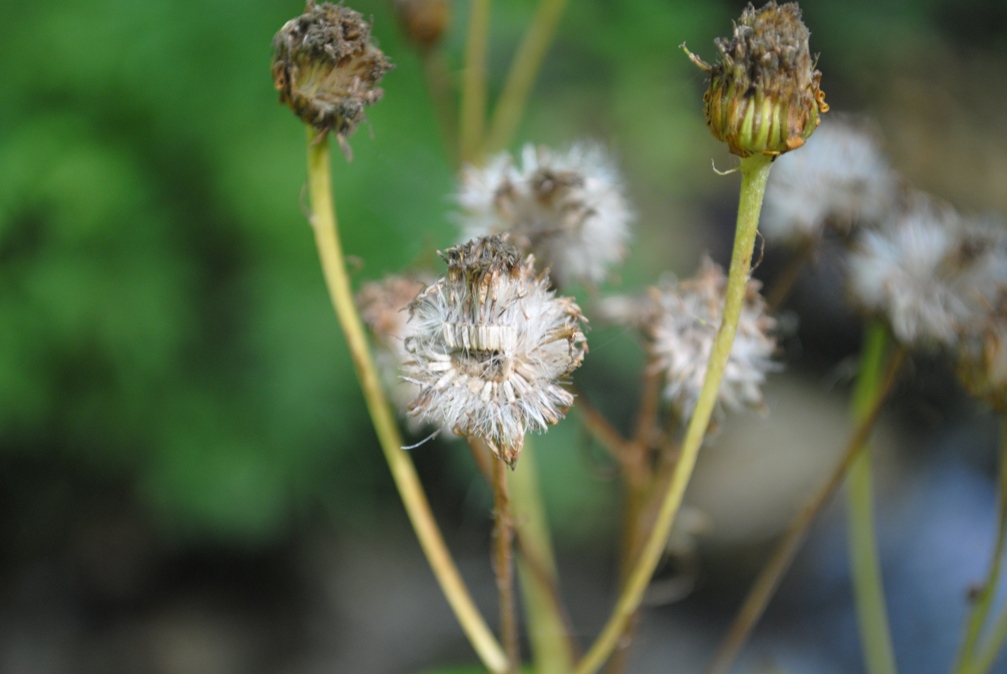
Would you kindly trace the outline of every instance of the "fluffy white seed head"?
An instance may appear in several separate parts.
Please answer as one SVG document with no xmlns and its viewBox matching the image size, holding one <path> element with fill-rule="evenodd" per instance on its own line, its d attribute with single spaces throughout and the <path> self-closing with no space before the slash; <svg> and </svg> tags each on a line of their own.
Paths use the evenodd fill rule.
<svg viewBox="0 0 1007 674">
<path fill-rule="evenodd" d="M 819 240 L 827 227 L 844 234 L 859 224 L 872 224 L 882 221 L 896 204 L 900 193 L 900 180 L 890 167 L 888 160 L 881 150 L 877 134 L 866 122 L 841 116 L 828 116 L 800 151 L 788 153 L 777 159 L 767 184 L 761 228 L 767 239 L 794 243 Z"/>
<path fill-rule="evenodd" d="M 410 413 L 463 436 L 481 439 L 503 460 L 513 467 L 519 455 L 527 430 L 543 431 L 560 420 L 573 402 L 573 396 L 559 385 L 561 379 L 580 366 L 587 349 L 580 309 L 571 298 L 555 297 L 546 274 L 536 275 L 532 257 L 524 257 L 499 236 L 477 239 L 442 253 L 449 272 L 419 294 L 409 306 L 411 334 L 404 343 L 409 356 L 403 367 L 406 380 L 418 386 L 419 393 L 409 407 Z"/>
<path fill-rule="evenodd" d="M 914 194 L 903 209 L 895 213 L 876 230 L 862 230 L 849 259 L 849 286 L 853 299 L 869 312 L 880 313 L 887 318 L 897 339 L 909 345 L 934 344 L 953 346 L 959 343 L 960 337 L 985 321 L 1007 283 L 1007 239 L 1002 229 L 985 222 L 963 218 L 950 207 L 922 194 Z"/>
<path fill-rule="evenodd" d="M 609 298 L 599 305 L 599 312 L 604 320 L 631 326 L 640 330 L 645 338 L 653 366 L 666 374 L 664 397 L 677 408 L 684 418 L 691 416 L 701 391 L 714 341 L 721 322 L 726 288 L 726 276 L 721 268 L 705 256 L 697 275 L 685 281 L 666 283 L 651 289 L 646 298 Z M 749 281 L 736 336 L 718 395 L 718 414 L 722 414 L 724 407 L 736 410 L 745 407 L 761 408 L 763 404 L 761 388 L 767 373 L 781 367 L 771 359 L 776 351 L 775 320 L 766 314 L 765 302 L 759 293 L 760 283 Z"/>
<path fill-rule="evenodd" d="M 599 146 L 581 143 L 562 154 L 543 147 L 524 146 L 519 165 L 506 153 L 492 158 L 484 168 L 468 167 L 462 172 L 460 189 L 456 196 L 461 212 L 462 238 L 467 239 L 509 231 L 509 240 L 524 254 L 534 254 L 541 263 L 549 267 L 552 278 L 561 287 L 575 282 L 597 284 L 604 280 L 610 267 L 624 258 L 632 214 L 615 167 Z"/>
</svg>

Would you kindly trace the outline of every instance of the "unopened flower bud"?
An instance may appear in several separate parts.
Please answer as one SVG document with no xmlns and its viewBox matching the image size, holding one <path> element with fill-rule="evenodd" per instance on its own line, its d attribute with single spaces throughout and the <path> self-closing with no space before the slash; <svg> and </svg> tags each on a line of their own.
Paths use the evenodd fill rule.
<svg viewBox="0 0 1007 674">
<path fill-rule="evenodd" d="M 272 69 L 275 87 L 280 93 L 280 102 L 290 107 L 297 116 L 323 134 L 330 131 L 335 133 L 345 153 L 349 154 L 346 140 L 365 117 L 364 108 L 380 99 L 384 92 L 376 86 L 385 73 L 393 67 L 383 52 L 370 43 L 370 24 L 364 21 L 359 13 L 342 6 L 308 0 L 305 13 L 287 22 L 274 37 L 274 55 Z"/>
<path fill-rule="evenodd" d="M 744 158 L 755 154 L 776 155 L 801 147 L 817 126 L 822 113 L 828 111 L 820 85 L 821 73 L 814 67 L 808 47 L 809 31 L 801 20 L 801 10 L 795 2 L 779 6 L 771 1 L 757 11 L 750 3 L 734 26 L 733 38 L 719 38 L 714 42 L 721 53 L 721 61 L 711 66 L 687 50 L 689 57 L 710 75 L 710 86 L 704 97 L 704 110 L 709 128 L 717 139 L 727 143 L 731 152 Z"/>
<path fill-rule="evenodd" d="M 396 15 L 405 35 L 422 50 L 426 51 L 436 46 L 440 41 L 448 26 L 450 19 L 450 9 L 448 0 L 395 0 L 394 7 Z"/>
</svg>

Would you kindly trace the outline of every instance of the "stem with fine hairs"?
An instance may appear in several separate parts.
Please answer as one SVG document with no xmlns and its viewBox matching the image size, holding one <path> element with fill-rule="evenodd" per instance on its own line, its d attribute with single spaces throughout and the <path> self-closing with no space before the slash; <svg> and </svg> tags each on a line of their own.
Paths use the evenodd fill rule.
<svg viewBox="0 0 1007 674">
<path fill-rule="evenodd" d="M 594 674 L 610 656 L 637 611 L 646 588 L 659 562 L 674 520 L 690 479 L 717 400 L 721 382 L 729 359 L 750 276 L 751 263 L 759 216 L 772 159 L 760 154 L 743 159 L 740 166 L 742 182 L 735 238 L 726 291 L 722 322 L 716 335 L 703 385 L 687 430 L 673 475 L 663 496 L 655 523 L 622 590 L 612 614 L 595 643 L 576 667 L 573 674 Z"/>
<path fill-rule="evenodd" d="M 393 415 L 378 378 L 361 320 L 354 301 L 339 237 L 331 188 L 329 143 L 327 136 L 322 137 L 309 125 L 307 129 L 308 178 L 311 208 L 310 223 L 312 227 L 328 292 L 346 340 L 366 404 L 381 447 L 403 504 L 430 565 L 463 630 L 483 664 L 494 674 L 507 672 L 508 660 L 475 604 L 446 546 L 408 453 L 402 450 L 403 444 Z"/>
</svg>

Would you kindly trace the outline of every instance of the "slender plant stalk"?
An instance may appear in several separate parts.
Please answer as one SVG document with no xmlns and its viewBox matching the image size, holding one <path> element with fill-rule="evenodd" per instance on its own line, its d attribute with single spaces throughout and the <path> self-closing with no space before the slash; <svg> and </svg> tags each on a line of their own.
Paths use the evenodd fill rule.
<svg viewBox="0 0 1007 674">
<path fill-rule="evenodd" d="M 478 160 L 483 138 L 487 104 L 487 58 L 491 0 L 471 0 L 465 58 L 465 66 L 462 80 L 459 147 L 461 164 L 470 163 Z"/>
<path fill-rule="evenodd" d="M 520 659 L 513 571 L 513 523 L 511 515 L 506 472 L 507 468 L 502 460 L 492 460 L 495 526 L 494 531 L 494 567 L 500 607 L 501 637 L 508 659 L 508 674 L 519 674 Z"/>
<path fill-rule="evenodd" d="M 980 656 L 976 653 L 978 643 L 993 604 L 1002 573 L 1004 558 L 1004 550 L 1007 545 L 1007 418 L 1002 419 L 1003 436 L 1000 459 L 999 484 L 998 528 L 988 575 L 973 606 L 959 655 L 956 673 L 961 674 L 979 674 L 988 670 L 1002 647 L 1007 633 L 1007 612 L 1000 619 L 1001 627 L 995 630 L 990 647 Z M 1003 636 L 996 637 L 1002 632 Z"/>
<path fill-rule="evenodd" d="M 564 608 L 559 600 L 557 570 L 546 513 L 542 500 L 537 468 L 537 449 L 530 440 L 526 439 L 521 457 L 510 477 L 513 516 L 519 544 L 518 570 L 528 623 L 528 630 L 537 674 L 563 674 L 569 671 L 574 662 L 574 649 Z"/>
<path fill-rule="evenodd" d="M 854 597 L 865 664 L 868 674 L 895 674 L 897 670 L 891 640 L 875 533 L 873 514 L 871 448 L 868 442 L 863 450 L 855 457 L 849 469 L 848 487 L 849 535 L 849 550 Z M 869 413 L 871 402 L 882 383 L 885 355 L 889 341 L 886 327 L 877 322 L 868 329 L 853 401 L 854 420 L 861 422 Z"/>
<path fill-rule="evenodd" d="M 883 405 L 891 390 L 904 357 L 904 350 L 898 349 L 889 361 L 883 385 L 876 391 L 869 408 L 851 436 L 841 458 L 825 482 L 813 495 L 791 523 L 770 559 L 759 574 L 708 669 L 706 674 L 728 674 L 752 630 L 759 620 L 804 541 L 812 524 L 828 504 L 843 480 L 853 460 L 861 453 L 880 415 Z"/>
<path fill-rule="evenodd" d="M 726 292 L 722 323 L 715 339 L 702 389 L 686 432 L 681 451 L 671 480 L 662 500 L 655 524 L 642 548 L 635 567 L 623 589 L 610 618 L 595 643 L 574 670 L 574 674 L 594 674 L 609 656 L 621 637 L 641 602 L 644 592 L 661 557 L 667 538 L 693 471 L 702 441 L 706 434 L 733 343 L 747 288 L 759 215 L 772 160 L 764 155 L 754 155 L 741 161 L 742 183 L 736 232 Z"/>
<path fill-rule="evenodd" d="M 532 91 L 533 86 L 567 4 L 569 0 L 540 0 L 536 13 L 526 31 L 523 39 L 513 60 L 498 103 L 494 111 L 485 147 L 487 152 L 495 152 L 506 148 L 514 136 Z"/>
<path fill-rule="evenodd" d="M 363 327 L 354 303 L 339 238 L 331 189 L 329 145 L 327 138 L 318 138 L 317 131 L 308 125 L 308 176 L 312 213 L 310 218 L 328 291 L 348 345 L 356 373 L 379 441 L 407 513 L 438 582 L 466 635 L 484 665 L 495 674 L 507 672 L 507 658 L 475 604 L 449 552 L 431 511 L 409 455 L 401 449 L 403 444 L 393 416 L 380 384 L 367 343 Z"/>
<path fill-rule="evenodd" d="M 583 426 L 602 446 L 621 467 L 625 470 L 625 457 L 630 451 L 631 442 L 622 437 L 619 431 L 614 428 L 604 415 L 594 406 L 583 392 L 575 387 L 572 388 L 577 398 L 577 402 L 573 409 L 580 415 Z"/>
</svg>

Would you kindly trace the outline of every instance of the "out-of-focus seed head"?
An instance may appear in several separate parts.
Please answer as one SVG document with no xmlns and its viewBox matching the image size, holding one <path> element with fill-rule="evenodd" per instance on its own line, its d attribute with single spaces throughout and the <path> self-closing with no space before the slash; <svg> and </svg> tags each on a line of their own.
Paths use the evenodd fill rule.
<svg viewBox="0 0 1007 674">
<path fill-rule="evenodd" d="M 896 212 L 877 229 L 862 229 L 848 260 L 848 281 L 852 299 L 866 311 L 882 315 L 888 320 L 897 339 L 910 346 L 938 345 L 955 348 L 977 326 L 983 325 L 991 309 L 1007 286 L 1007 238 L 1003 229 L 979 220 L 963 218 L 951 207 L 921 193 L 912 194 L 904 207 Z"/>
<path fill-rule="evenodd" d="M 855 227 L 876 225 L 885 219 L 891 210 L 897 206 L 904 190 L 901 179 L 892 169 L 880 146 L 878 135 L 867 121 L 833 114 L 821 126 L 802 151 L 781 156 L 776 162 L 768 180 L 760 229 L 770 241 L 778 240 L 790 243 L 818 242 L 828 229 L 845 236 Z"/>
<path fill-rule="evenodd" d="M 461 435 L 483 440 L 499 458 L 514 467 L 528 430 L 542 431 L 559 421 L 573 402 L 573 396 L 560 386 L 560 380 L 580 365 L 587 350 L 580 309 L 571 298 L 555 297 L 546 274 L 536 275 L 533 258 L 524 256 L 498 236 L 475 240 L 442 253 L 448 268 L 447 274 L 420 293 L 409 306 L 412 334 L 404 344 L 409 357 L 404 366 L 405 379 L 419 387 L 419 394 L 409 407 L 410 413 Z"/>
<path fill-rule="evenodd" d="M 1007 295 L 1005 295 L 983 325 L 964 339 L 960 353 L 958 371 L 959 377 L 966 389 L 974 396 L 984 400 L 1001 414 L 1007 414 Z"/>
<path fill-rule="evenodd" d="M 714 40 L 722 59 L 712 66 L 686 50 L 692 60 L 710 74 L 710 85 L 704 97 L 704 110 L 709 128 L 717 139 L 727 143 L 732 153 L 745 158 L 758 153 L 775 156 L 802 146 L 819 124 L 821 114 L 828 110 L 824 93 L 820 88 L 821 73 L 816 69 L 809 51 L 809 31 L 802 21 L 798 3 L 777 4 L 772 0 L 757 11 L 750 3 L 735 25 L 733 37 Z"/>
<path fill-rule="evenodd" d="M 370 25 L 363 20 L 360 14 L 344 6 L 327 3 L 317 4 L 312 0 L 308 0 L 305 13 L 287 22 L 276 35 L 273 42 L 274 55 L 272 69 L 275 88 L 280 92 L 280 102 L 290 107 L 297 116 L 323 134 L 331 131 L 335 133 L 345 153 L 349 156 L 347 139 L 365 118 L 364 109 L 381 98 L 384 92 L 376 86 L 385 73 L 393 67 L 387 57 L 371 43 Z"/>
<path fill-rule="evenodd" d="M 604 280 L 611 266 L 624 258 L 633 213 L 626 200 L 617 171 L 601 148 L 592 144 L 577 144 L 566 152 L 556 152 L 529 144 L 523 148 L 520 166 L 506 153 L 493 157 L 484 168 L 468 167 L 462 173 L 460 188 L 456 198 L 462 210 L 460 217 L 464 239 L 507 232 L 510 240 L 524 254 L 534 254 L 537 260 L 549 268 L 551 276 L 560 288 L 575 283 L 597 284 Z"/>
<path fill-rule="evenodd" d="M 362 319 L 370 330 L 376 343 L 375 360 L 383 384 L 391 401 L 404 417 L 407 413 L 408 404 L 417 397 L 418 390 L 415 385 L 404 380 L 402 374 L 403 363 L 410 358 L 404 344 L 413 332 L 413 324 L 409 322 L 408 306 L 433 278 L 393 275 L 380 280 L 364 284 L 355 299 Z M 409 417 L 416 431 L 420 425 L 414 417 Z"/>
<path fill-rule="evenodd" d="M 395 0 L 394 7 L 397 18 L 404 33 L 419 48 L 424 51 L 432 49 L 441 41 L 450 21 L 450 8 L 448 0 Z"/>
<path fill-rule="evenodd" d="M 716 334 L 721 324 L 726 287 L 726 277 L 721 267 L 705 256 L 695 278 L 651 288 L 647 298 L 608 298 L 598 306 L 603 319 L 637 328 L 643 333 L 654 368 L 665 374 L 664 397 L 677 408 L 684 418 L 691 416 L 699 397 Z M 760 285 L 757 281 L 749 281 L 737 331 L 718 396 L 718 414 L 722 413 L 724 407 L 736 410 L 744 407 L 763 408 L 761 388 L 767 373 L 781 367 L 772 358 L 776 351 L 775 320 L 766 313 L 765 301 L 759 293 Z"/>
</svg>

